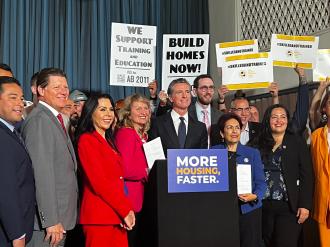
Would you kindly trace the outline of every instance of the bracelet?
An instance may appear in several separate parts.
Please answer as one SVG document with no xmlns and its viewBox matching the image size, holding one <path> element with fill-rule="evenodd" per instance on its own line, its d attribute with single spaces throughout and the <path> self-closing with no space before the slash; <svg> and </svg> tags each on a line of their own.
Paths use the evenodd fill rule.
<svg viewBox="0 0 330 247">
<path fill-rule="evenodd" d="M 218 100 L 218 104 L 224 104 L 225 102 L 225 100 L 222 101 Z"/>
</svg>

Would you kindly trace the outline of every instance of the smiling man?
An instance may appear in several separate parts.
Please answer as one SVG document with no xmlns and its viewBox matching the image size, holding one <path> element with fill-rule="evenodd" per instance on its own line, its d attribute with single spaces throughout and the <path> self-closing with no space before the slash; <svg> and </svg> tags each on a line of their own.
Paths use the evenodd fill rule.
<svg viewBox="0 0 330 247">
<path fill-rule="evenodd" d="M 204 123 L 206 126 L 208 131 L 209 141 L 210 146 L 218 144 L 220 140 L 220 136 L 219 131 L 216 125 L 222 113 L 217 109 L 212 107 L 211 105 L 215 90 L 214 82 L 211 76 L 206 74 L 202 74 L 195 78 L 193 85 L 195 95 L 197 96 L 197 100 L 195 104 L 191 104 L 189 108 L 189 112 L 194 119 Z"/>
<path fill-rule="evenodd" d="M 22 132 L 29 152 L 31 157 L 35 175 L 37 207 L 38 211 L 37 216 L 39 224 L 36 224 L 32 239 L 29 246 L 49 246 L 49 244 L 56 246 L 64 246 L 66 231 L 73 229 L 76 223 L 77 213 L 77 202 L 78 190 L 76 178 L 76 171 L 77 165 L 74 150 L 71 142 L 63 123 L 63 117 L 60 113 L 66 104 L 69 92 L 66 76 L 62 70 L 54 68 L 46 68 L 39 72 L 36 85 L 38 98 L 39 102 L 26 119 L 22 127 Z"/>
<path fill-rule="evenodd" d="M 231 107 L 230 111 L 234 113 L 239 116 L 243 124 L 240 139 L 241 144 L 245 145 L 246 144 L 250 141 L 257 136 L 261 129 L 261 124 L 256 122 L 250 122 L 251 115 L 249 102 L 246 98 L 242 97 L 238 97 L 233 99 L 231 103 Z"/>
<path fill-rule="evenodd" d="M 0 158 L 1 156 L 0 168 L 0 246 L 4 247 L 8 246 L 19 247 L 24 246 L 31 239 L 33 228 L 35 209 L 35 194 L 32 164 L 21 137 L 14 127 L 14 124 L 22 120 L 23 104 L 23 93 L 18 81 L 12 77 L 0 76 Z"/>
<path fill-rule="evenodd" d="M 172 110 L 163 115 L 156 118 L 152 123 L 151 129 L 149 135 L 151 140 L 160 136 L 165 155 L 168 148 L 175 149 L 181 148 L 192 149 L 207 148 L 208 145 L 207 140 L 207 132 L 205 124 L 200 122 L 189 114 L 188 113 L 188 108 L 191 103 L 191 92 L 190 85 L 185 78 L 180 78 L 172 81 L 168 88 L 169 99 L 172 104 Z"/>
</svg>

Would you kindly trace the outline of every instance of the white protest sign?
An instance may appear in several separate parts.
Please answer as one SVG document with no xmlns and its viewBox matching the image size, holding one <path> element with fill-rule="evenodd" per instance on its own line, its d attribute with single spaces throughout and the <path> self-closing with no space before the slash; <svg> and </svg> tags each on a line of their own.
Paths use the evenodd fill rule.
<svg viewBox="0 0 330 247">
<path fill-rule="evenodd" d="M 147 87 L 150 82 L 155 79 L 155 58 L 156 36 L 156 26 L 137 25 L 118 23 L 112 23 L 110 70 L 110 85 L 123 86 L 143 87 Z"/>
<path fill-rule="evenodd" d="M 222 76 L 222 84 L 227 86 L 228 90 L 249 89 L 264 88 L 268 87 L 271 82 L 273 82 L 273 68 L 272 61 L 270 58 L 269 53 L 263 52 L 265 53 L 259 53 L 231 56 L 226 57 L 226 61 L 224 66 L 222 69 L 223 73 Z"/>
<path fill-rule="evenodd" d="M 209 40 L 209 34 L 183 34 L 171 34 L 169 35 L 163 35 L 163 47 L 162 70 L 162 89 L 167 90 L 168 86 L 173 79 L 180 78 L 185 78 L 191 84 L 193 84 L 193 81 L 198 75 L 207 73 L 208 54 Z"/>
<path fill-rule="evenodd" d="M 273 34 L 271 41 L 271 50 L 273 62 L 274 66 L 288 67 L 292 68 L 296 67 L 297 63 L 300 67 L 307 69 L 311 69 L 315 66 L 316 60 L 316 55 L 318 47 L 319 39 L 318 37 L 310 36 L 294 36 L 278 34 Z"/>
<path fill-rule="evenodd" d="M 326 77 L 330 77 L 330 49 L 319 49 L 317 53 L 317 57 L 316 66 L 313 71 L 313 81 L 325 81 L 326 79 Z"/>
<path fill-rule="evenodd" d="M 257 53 L 259 52 L 258 47 L 258 40 L 256 39 L 254 40 L 246 40 L 230 42 L 218 43 L 215 45 L 216 49 L 217 65 L 217 67 L 223 67 L 225 62 L 225 56 L 238 55 L 252 53 Z"/>
</svg>

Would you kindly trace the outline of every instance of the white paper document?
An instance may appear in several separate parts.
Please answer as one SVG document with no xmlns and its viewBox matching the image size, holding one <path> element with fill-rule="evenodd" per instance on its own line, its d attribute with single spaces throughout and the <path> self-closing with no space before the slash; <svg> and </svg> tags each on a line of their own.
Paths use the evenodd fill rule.
<svg viewBox="0 0 330 247">
<path fill-rule="evenodd" d="M 245 194 L 252 193 L 252 182 L 251 169 L 251 165 L 249 164 L 238 164 L 237 167 L 237 188 L 238 194 Z"/>
<path fill-rule="evenodd" d="M 144 144 L 143 145 L 144 150 L 148 165 L 149 169 L 151 169 L 155 161 L 155 160 L 159 160 L 166 159 L 164 153 L 160 137 L 157 138 Z"/>
</svg>

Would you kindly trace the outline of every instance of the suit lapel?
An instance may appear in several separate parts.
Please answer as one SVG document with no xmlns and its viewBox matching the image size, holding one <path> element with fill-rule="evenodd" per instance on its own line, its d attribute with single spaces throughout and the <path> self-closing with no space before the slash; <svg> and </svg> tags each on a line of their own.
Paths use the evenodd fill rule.
<svg viewBox="0 0 330 247">
<path fill-rule="evenodd" d="M 41 108 L 39 109 L 44 112 L 50 119 L 56 127 L 58 129 L 65 140 L 66 143 L 69 151 L 72 157 L 72 159 L 74 163 L 75 169 L 77 168 L 77 163 L 75 154 L 73 146 L 68 134 L 64 133 L 63 129 L 57 118 L 54 115 L 48 108 L 43 105 L 39 103 L 39 104 L 36 106 Z"/>
<path fill-rule="evenodd" d="M 167 114 L 165 118 L 164 119 L 164 128 L 167 133 L 167 135 L 172 143 L 174 144 L 173 147 L 175 148 L 179 148 L 179 144 L 178 137 L 176 133 L 174 125 L 170 112 L 169 113 L 165 113 Z M 171 146 L 173 145 L 168 145 Z"/>
<path fill-rule="evenodd" d="M 191 115 L 188 115 L 188 128 L 185 144 L 185 148 L 189 148 L 191 145 L 192 147 L 191 143 L 194 138 L 195 135 L 194 130 L 196 130 L 196 123 Z"/>
<path fill-rule="evenodd" d="M 328 128 L 326 125 L 322 130 L 321 134 L 321 138 L 318 138 L 320 142 L 318 145 L 318 146 L 320 149 L 319 153 L 317 154 L 321 156 L 321 159 L 325 161 L 325 163 L 329 164 L 329 158 L 330 160 L 329 152 L 323 152 L 322 149 L 323 151 L 326 146 L 328 151 L 329 149 L 327 138 L 328 132 Z M 328 175 L 329 175 L 329 165 L 325 165 L 325 170 Z"/>
<path fill-rule="evenodd" d="M 198 121 L 197 113 L 196 109 L 196 105 L 195 104 L 191 104 L 188 109 L 188 114 L 196 121 Z"/>
<path fill-rule="evenodd" d="M 15 134 L 6 126 L 1 122 L 0 123 L 0 128 L 1 128 L 18 143 L 24 150 L 28 155 L 28 150 L 27 152 L 26 148 L 22 142 L 21 144 L 21 142 Z"/>
</svg>

